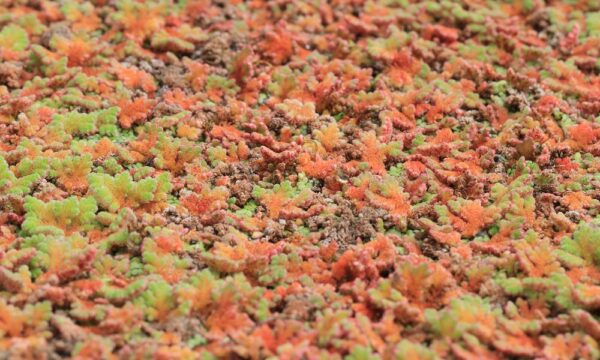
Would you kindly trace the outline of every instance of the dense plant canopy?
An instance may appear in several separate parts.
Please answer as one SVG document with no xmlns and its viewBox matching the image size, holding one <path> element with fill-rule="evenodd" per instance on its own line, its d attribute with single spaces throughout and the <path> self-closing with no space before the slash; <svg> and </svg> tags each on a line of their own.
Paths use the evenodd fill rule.
<svg viewBox="0 0 600 360">
<path fill-rule="evenodd" d="M 80 359 L 267 359 L 600 359 L 600 4 L 593 0 L 470 0 L 452 1 L 376 0 L 229 1 L 213 0 L 0 0 L 0 359 L 55 359 L 69 357 Z"/>
</svg>

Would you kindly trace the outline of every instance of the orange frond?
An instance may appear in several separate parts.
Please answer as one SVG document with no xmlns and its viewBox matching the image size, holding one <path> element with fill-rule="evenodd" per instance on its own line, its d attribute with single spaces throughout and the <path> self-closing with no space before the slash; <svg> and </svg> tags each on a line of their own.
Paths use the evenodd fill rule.
<svg viewBox="0 0 600 360">
<path fill-rule="evenodd" d="M 386 172 L 384 161 L 385 161 L 385 152 L 383 148 L 377 139 L 375 133 L 371 131 L 366 134 L 362 139 L 362 157 L 363 161 L 367 163 L 372 170 L 376 173 L 381 174 Z"/>
<path fill-rule="evenodd" d="M 339 144 L 340 140 L 341 140 L 342 134 L 337 125 L 337 123 L 332 123 L 321 130 L 316 130 L 316 138 L 323 146 L 327 151 L 333 151 L 335 147 Z"/>
<path fill-rule="evenodd" d="M 299 165 L 298 169 L 306 174 L 311 177 L 319 179 L 323 179 L 327 177 L 333 173 L 338 164 L 338 160 L 336 159 L 323 160 L 319 155 L 316 155 L 316 159 L 313 161 L 308 153 L 302 153 L 298 158 Z"/>
<path fill-rule="evenodd" d="M 164 100 L 168 103 L 179 105 L 182 109 L 187 110 L 191 108 L 196 102 L 196 100 L 190 97 L 186 96 L 185 92 L 179 88 L 166 92 L 163 96 Z"/>
<path fill-rule="evenodd" d="M 183 62 L 188 71 L 186 77 L 195 91 L 202 91 L 204 88 L 205 81 L 210 72 L 210 68 L 208 65 L 198 62 L 188 60 Z"/>
<path fill-rule="evenodd" d="M 68 39 L 60 37 L 56 43 L 56 47 L 59 52 L 63 55 L 67 56 L 69 66 L 80 66 L 84 65 L 89 58 L 91 58 L 94 52 L 94 46 L 82 39 L 78 38 L 72 39 Z"/>
<path fill-rule="evenodd" d="M 142 70 L 137 69 L 132 67 L 119 66 L 117 70 L 117 76 L 128 88 L 135 89 L 139 88 L 147 92 L 154 92 L 156 89 L 156 85 L 153 77 L 148 73 Z"/>
<path fill-rule="evenodd" d="M 275 64 L 281 64 L 288 60 L 293 53 L 293 42 L 290 35 L 282 30 L 278 30 L 267 33 L 265 38 L 260 45 L 261 48 L 267 56 L 271 58 Z"/>
<path fill-rule="evenodd" d="M 456 231 L 444 232 L 444 231 L 432 229 L 430 232 L 431 236 L 437 241 L 442 244 L 449 245 L 456 245 L 460 243 L 461 237 L 460 233 Z"/>
<path fill-rule="evenodd" d="M 223 208 L 227 208 L 227 203 L 226 201 L 229 195 L 227 189 L 219 187 L 211 189 L 206 185 L 199 194 L 191 194 L 184 197 L 181 200 L 182 205 L 186 207 L 192 214 L 199 215 L 204 215 Z"/>
<path fill-rule="evenodd" d="M 593 198 L 580 191 L 572 192 L 565 195 L 562 199 L 562 201 L 569 209 L 577 211 L 578 210 L 582 210 L 583 208 L 587 208 L 591 206 L 593 201 Z"/>
<path fill-rule="evenodd" d="M 580 124 L 569 129 L 569 134 L 571 139 L 579 146 L 583 147 L 588 145 L 594 143 L 598 136 L 598 132 L 595 131 L 589 123 L 585 122 Z"/>
<path fill-rule="evenodd" d="M 118 104 L 121 110 L 119 116 L 119 124 L 124 128 L 129 128 L 135 123 L 139 123 L 146 119 L 155 102 L 145 97 L 139 97 L 133 100 L 129 100 L 125 99 L 118 102 Z"/>
</svg>

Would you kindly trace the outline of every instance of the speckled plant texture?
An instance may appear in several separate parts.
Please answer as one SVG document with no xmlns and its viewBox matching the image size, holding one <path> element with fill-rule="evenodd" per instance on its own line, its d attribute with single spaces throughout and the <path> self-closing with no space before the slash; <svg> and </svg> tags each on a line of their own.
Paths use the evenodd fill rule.
<svg viewBox="0 0 600 360">
<path fill-rule="evenodd" d="M 507 359 L 600 359 L 600 4 L 599 0 L 271 0 L 59 0 L 0 0 L 0 359 L 338 359 L 342 360 Z"/>
</svg>

